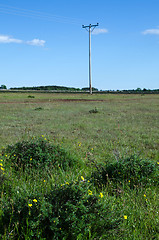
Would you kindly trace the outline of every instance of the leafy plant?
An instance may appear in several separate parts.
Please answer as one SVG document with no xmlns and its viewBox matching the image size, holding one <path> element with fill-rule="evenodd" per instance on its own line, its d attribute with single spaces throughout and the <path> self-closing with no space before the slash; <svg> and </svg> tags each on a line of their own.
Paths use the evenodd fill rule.
<svg viewBox="0 0 159 240">
<path fill-rule="evenodd" d="M 87 239 L 91 231 L 92 236 L 97 237 L 107 233 L 107 231 L 117 228 L 120 221 L 120 212 L 116 208 L 112 209 L 112 203 L 114 200 L 112 196 L 103 201 L 103 193 L 98 194 L 91 190 L 90 189 L 91 185 L 84 181 L 78 181 L 76 182 L 66 182 L 58 186 L 54 186 L 51 191 L 46 194 L 42 197 L 39 192 L 35 197 L 35 195 L 27 193 L 14 198 L 12 201 L 4 200 L 2 210 L 3 208 L 3 213 L 2 220 L 5 227 L 10 225 L 10 229 L 14 232 L 14 239 L 18 239 L 17 234 L 23 238 L 23 235 L 29 230 L 32 234 L 29 239 L 37 239 L 37 234 L 41 229 L 41 237 L 48 239 L 67 239 L 72 240 L 77 239 L 77 236 L 81 235 L 86 237 Z"/>
<path fill-rule="evenodd" d="M 89 113 L 99 113 L 99 112 L 96 107 L 95 108 L 89 111 Z"/>
<path fill-rule="evenodd" d="M 136 155 L 134 155 L 129 157 L 121 159 L 117 159 L 112 162 L 111 162 L 104 164 L 99 165 L 96 170 L 92 173 L 92 177 L 95 184 L 99 186 L 105 185 L 110 180 L 115 183 L 126 182 L 132 187 L 135 187 L 135 185 L 141 185 L 158 184 L 159 176 L 159 166 L 152 162 L 152 160 L 144 159 L 143 159 Z"/>
<path fill-rule="evenodd" d="M 64 169 L 65 170 L 70 167 L 72 167 L 77 163 L 77 159 L 70 154 L 69 152 L 62 148 L 58 145 L 54 145 L 49 142 L 44 137 L 36 139 L 32 139 L 29 141 L 25 141 L 19 142 L 14 145 L 10 145 L 5 149 L 3 151 L 3 155 L 7 154 L 8 158 L 11 163 L 12 167 L 17 170 L 29 168 L 39 168 L 46 165 L 51 165 L 55 167 L 60 167 Z"/>
</svg>

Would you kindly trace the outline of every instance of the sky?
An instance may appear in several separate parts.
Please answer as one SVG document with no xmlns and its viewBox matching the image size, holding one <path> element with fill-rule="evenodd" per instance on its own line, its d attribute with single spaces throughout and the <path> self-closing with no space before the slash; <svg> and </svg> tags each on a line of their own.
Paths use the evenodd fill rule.
<svg viewBox="0 0 159 240">
<path fill-rule="evenodd" d="M 0 85 L 5 85 L 9 88 L 14 87 L 41 86 L 54 85 L 81 88 L 89 86 L 89 33 L 81 25 L 98 24 L 100 25 L 93 30 L 91 37 L 91 42 L 92 82 L 92 86 L 102 90 L 115 90 L 143 88 L 150 89 L 159 89 L 159 0 L 100 0 L 96 1 L 92 0 L 40 0 L 0 0 Z"/>
</svg>

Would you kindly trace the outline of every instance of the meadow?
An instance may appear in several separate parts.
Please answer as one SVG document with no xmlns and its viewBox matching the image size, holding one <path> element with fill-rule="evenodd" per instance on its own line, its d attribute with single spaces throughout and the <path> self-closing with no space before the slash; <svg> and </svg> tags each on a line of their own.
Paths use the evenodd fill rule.
<svg viewBox="0 0 159 240">
<path fill-rule="evenodd" d="M 34 92 L 16 93 L 0 92 L 0 189 L 1 193 L 0 204 L 0 236 L 2 240 L 13 239 L 39 239 L 43 240 L 64 239 L 77 240 L 132 239 L 140 240 L 145 239 L 159 239 L 159 127 L 159 94 L 153 94 L 76 94 L 42 93 Z"/>
</svg>

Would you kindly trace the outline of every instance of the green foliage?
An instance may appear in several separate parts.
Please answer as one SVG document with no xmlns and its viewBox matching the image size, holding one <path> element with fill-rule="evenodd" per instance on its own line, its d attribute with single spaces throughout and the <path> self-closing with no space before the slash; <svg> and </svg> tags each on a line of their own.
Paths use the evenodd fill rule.
<svg viewBox="0 0 159 240">
<path fill-rule="evenodd" d="M 60 167 L 65 170 L 76 165 L 77 161 L 77 158 L 71 156 L 71 154 L 67 151 L 58 145 L 54 145 L 45 139 L 47 138 L 41 137 L 43 138 L 33 139 L 29 140 L 31 141 L 25 141 L 19 142 L 13 145 L 9 145 L 6 149 L 3 150 L 3 155 L 7 154 L 8 158 L 8 162 L 9 160 L 11 162 L 11 166 L 16 170 L 25 169 L 36 168 L 40 168 L 44 166 L 47 166 Z"/>
<path fill-rule="evenodd" d="M 97 166 L 97 170 L 95 170 L 92 174 L 93 181 L 98 185 L 100 186 L 104 185 L 110 181 L 114 182 L 115 183 L 122 183 L 126 182 L 129 183 L 130 187 L 133 187 L 141 185 L 143 186 L 145 185 L 158 184 L 159 176 L 159 166 L 156 164 L 151 161 L 153 160 L 143 159 L 136 155 L 132 155 L 132 156 L 125 158 L 121 159 L 117 159 L 112 162 L 111 162 Z"/>
<path fill-rule="evenodd" d="M 28 98 L 34 98 L 36 97 L 32 95 L 28 95 Z"/>
<path fill-rule="evenodd" d="M 7 89 L 6 85 L 1 85 L 0 89 Z"/>
<path fill-rule="evenodd" d="M 95 107 L 95 108 L 89 111 L 89 113 L 99 113 L 98 109 Z"/>
<path fill-rule="evenodd" d="M 14 234 L 14 239 L 18 239 L 17 236 L 23 238 L 24 234 L 29 230 L 32 234 L 29 239 L 38 239 L 37 234 L 41 229 L 41 237 L 48 239 L 65 239 L 72 240 L 76 239 L 80 234 L 86 238 L 88 238 L 90 233 L 97 238 L 103 234 L 106 234 L 109 230 L 117 228 L 120 221 L 120 212 L 115 207 L 112 211 L 112 204 L 113 198 L 106 199 L 106 201 L 103 200 L 103 194 L 97 194 L 89 189 L 90 185 L 84 181 L 78 181 L 76 182 L 67 182 L 58 186 L 54 186 L 52 190 L 43 196 L 41 196 L 39 192 L 36 196 L 32 194 L 26 193 L 22 195 L 20 194 L 14 197 L 14 199 L 5 199 L 2 204 L 3 213 L 2 218 L 3 226 L 10 227 L 10 229 Z"/>
</svg>

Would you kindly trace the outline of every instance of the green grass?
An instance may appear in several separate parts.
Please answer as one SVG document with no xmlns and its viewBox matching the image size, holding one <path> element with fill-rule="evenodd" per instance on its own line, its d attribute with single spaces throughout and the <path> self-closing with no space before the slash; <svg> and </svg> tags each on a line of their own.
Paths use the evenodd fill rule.
<svg viewBox="0 0 159 240">
<path fill-rule="evenodd" d="M 2 164 L 0 172 L 1 207 L 0 212 L 0 236 L 3 240 L 10 239 L 95 239 L 136 239 L 159 239 L 159 190 L 158 185 L 159 149 L 159 94 L 143 95 L 99 94 L 95 95 L 81 94 L 68 94 L 32 93 L 33 98 L 28 97 L 30 93 L 0 93 L 0 144 Z M 47 165 L 37 169 L 31 168 L 32 170 L 20 168 L 17 172 L 13 166 L 14 156 L 4 152 L 8 145 L 15 146 L 16 142 L 24 143 L 33 141 L 38 142 L 39 138 L 45 139 L 48 143 L 61 149 L 76 160 L 73 167 L 65 169 L 60 165 L 56 168 L 52 165 Z M 105 166 L 118 161 L 122 164 L 131 156 L 135 156 L 139 162 L 141 158 L 156 167 L 155 175 L 151 176 L 150 184 L 145 185 L 141 182 L 132 187 L 129 179 L 123 180 L 114 175 L 116 179 L 115 183 L 110 179 L 99 186 L 92 181 L 92 174 L 96 171 L 97 175 L 100 166 Z M 121 165 L 120 170 L 124 177 L 126 169 L 125 165 Z M 50 227 L 54 233 L 48 236 L 44 234 L 47 229 L 49 235 Z M 56 196 L 56 203 L 50 199 Z M 32 157 L 28 151 L 28 160 Z M 37 199 L 37 203 L 33 203 L 33 199 Z M 60 196 L 66 196 L 63 201 Z M 135 173 L 138 171 L 135 164 Z M 30 208 L 27 204 L 33 204 Z M 99 214 L 99 220 L 95 220 Z M 59 211 L 62 215 L 60 220 Z M 104 194 L 102 199 L 100 193 Z M 149 180 L 149 176 L 144 176 Z"/>
</svg>

